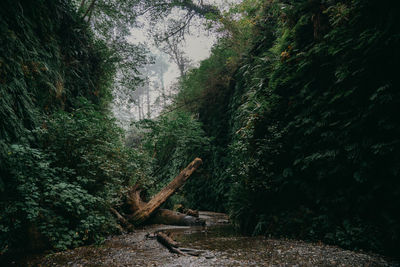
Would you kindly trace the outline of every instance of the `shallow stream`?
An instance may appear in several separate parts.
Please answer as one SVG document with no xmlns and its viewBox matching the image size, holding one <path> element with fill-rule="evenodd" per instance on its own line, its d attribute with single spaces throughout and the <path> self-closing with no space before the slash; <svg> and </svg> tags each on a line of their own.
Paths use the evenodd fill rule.
<svg viewBox="0 0 400 267">
<path fill-rule="evenodd" d="M 301 241 L 282 239 L 271 239 L 263 237 L 248 237 L 237 234 L 229 223 L 228 218 L 225 214 L 209 212 L 200 212 L 200 217 L 206 219 L 206 226 L 181 227 L 177 226 L 155 225 L 148 226 L 131 233 L 108 238 L 102 246 L 88 246 L 66 251 L 44 255 L 39 255 L 10 262 L 10 266 L 127 266 L 264 266 L 399 266 L 399 264 L 388 260 L 378 255 L 350 251 L 318 243 L 309 243 Z M 179 247 L 194 249 L 199 252 L 199 256 L 179 255 L 171 253 L 155 239 L 153 233 L 161 230 L 169 235 L 179 242 Z"/>
</svg>

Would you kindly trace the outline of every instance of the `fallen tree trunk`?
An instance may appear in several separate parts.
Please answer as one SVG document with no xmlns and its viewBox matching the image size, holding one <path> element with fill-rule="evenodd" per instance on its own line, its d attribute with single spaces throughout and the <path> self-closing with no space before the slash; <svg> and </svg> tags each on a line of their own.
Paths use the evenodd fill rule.
<svg viewBox="0 0 400 267">
<path fill-rule="evenodd" d="M 164 188 L 157 194 L 147 203 L 143 202 L 137 192 L 130 193 L 130 197 L 127 198 L 131 201 L 131 211 L 137 209 L 130 218 L 129 220 L 135 224 L 141 224 L 148 219 L 172 194 L 183 185 L 194 171 L 202 164 L 202 160 L 200 158 L 196 158 L 182 171 Z"/>
<path fill-rule="evenodd" d="M 181 213 L 165 209 L 160 209 L 154 213 L 149 220 L 150 223 L 157 224 L 166 224 L 171 225 L 186 226 L 201 225 L 205 225 L 205 220 L 191 216 Z"/>
<path fill-rule="evenodd" d="M 196 158 L 165 187 L 148 202 L 144 202 L 141 197 L 142 190 L 138 184 L 132 187 L 127 191 L 126 198 L 126 204 L 128 205 L 129 215 L 124 217 L 115 209 L 111 208 L 110 210 L 118 220 L 121 226 L 122 226 L 129 231 L 133 231 L 133 225 L 139 225 L 151 218 L 150 223 L 177 225 L 204 225 L 205 221 L 201 219 L 181 213 L 158 208 L 185 183 L 192 173 L 202 164 L 202 160 L 200 158 Z M 192 215 L 198 216 L 195 211 L 190 210 Z"/>
</svg>

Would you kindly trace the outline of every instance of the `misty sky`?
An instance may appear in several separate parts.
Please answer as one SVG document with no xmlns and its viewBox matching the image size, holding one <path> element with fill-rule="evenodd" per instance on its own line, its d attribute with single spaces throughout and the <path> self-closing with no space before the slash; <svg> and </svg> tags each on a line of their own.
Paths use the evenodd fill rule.
<svg viewBox="0 0 400 267">
<path fill-rule="evenodd" d="M 184 45 L 184 50 L 185 52 L 193 62 L 196 66 L 202 60 L 207 58 L 210 54 L 210 50 L 216 39 L 212 34 L 208 34 L 204 31 L 203 31 L 196 34 L 189 35 L 186 37 L 186 41 Z M 130 40 L 135 43 L 142 42 L 146 42 L 151 49 L 152 53 L 160 53 L 156 47 L 152 45 L 147 36 L 145 28 L 138 29 L 136 28 L 131 30 L 132 34 Z M 179 71 L 177 66 L 170 59 L 169 62 L 170 65 L 168 71 L 164 76 L 165 82 L 167 86 L 174 82 L 179 75 Z"/>
<path fill-rule="evenodd" d="M 215 34 L 207 32 L 203 27 L 199 27 L 203 22 L 198 20 L 194 22 L 196 26 L 191 28 L 191 35 L 188 35 L 185 37 L 186 41 L 183 45 L 184 45 L 184 51 L 187 55 L 193 62 L 196 67 L 200 61 L 207 58 L 210 54 L 210 50 L 212 46 L 215 42 L 216 38 Z M 152 42 L 147 35 L 146 22 L 142 20 L 143 27 L 137 28 L 132 29 L 132 34 L 130 40 L 134 43 L 140 43 L 146 42 L 151 49 L 152 53 L 159 53 L 158 49 L 150 43 Z M 177 67 L 170 59 L 169 63 L 170 65 L 168 71 L 164 76 L 165 81 L 167 86 L 174 82 L 177 78 L 179 76 L 179 72 Z M 209 3 L 218 6 L 221 10 L 226 11 L 231 4 L 242 2 L 239 0 L 203 0 L 203 3 Z"/>
<path fill-rule="evenodd" d="M 185 35 L 185 41 L 182 45 L 184 51 L 191 61 L 193 67 L 198 66 L 201 60 L 208 58 L 211 49 L 217 38 L 216 33 L 206 31 L 203 25 L 205 21 L 200 19 L 193 19 L 193 24 L 190 28 L 190 35 Z M 133 96 L 126 95 L 121 97 L 115 98 L 112 107 L 113 113 L 122 126 L 126 129 L 129 127 L 131 120 L 135 121 L 139 119 L 139 108 L 137 104 L 128 99 Z M 133 43 L 145 43 L 152 53 L 156 55 L 162 52 L 155 47 L 151 38 L 148 34 L 149 27 L 144 18 L 139 19 L 141 27 L 132 29 L 129 41 Z M 169 59 L 169 65 L 168 70 L 164 75 L 164 79 L 166 91 L 170 91 L 172 86 L 177 80 L 180 73 L 176 65 L 166 54 L 164 58 Z M 151 83 L 149 84 L 150 88 L 150 100 L 152 107 L 151 117 L 157 116 L 161 110 L 154 101 L 159 97 L 159 92 L 152 87 L 158 83 Z M 211 3 L 218 6 L 220 10 L 224 11 L 228 10 L 230 5 L 241 2 L 241 0 L 203 0 L 203 3 Z M 159 78 L 153 77 L 148 77 L 154 81 Z M 179 11 L 171 16 L 179 16 Z M 160 28 L 164 27 L 161 23 Z"/>
</svg>

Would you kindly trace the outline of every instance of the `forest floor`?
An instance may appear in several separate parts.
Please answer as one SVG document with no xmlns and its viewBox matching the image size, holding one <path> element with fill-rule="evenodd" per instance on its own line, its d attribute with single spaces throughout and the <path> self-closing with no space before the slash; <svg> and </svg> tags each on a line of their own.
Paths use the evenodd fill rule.
<svg viewBox="0 0 400 267">
<path fill-rule="evenodd" d="M 227 215 L 209 212 L 200 212 L 200 217 L 206 219 L 207 225 L 203 227 L 184 227 L 160 225 L 153 225 L 138 229 L 131 233 L 108 238 L 104 244 L 99 246 L 87 246 L 61 252 L 32 257 L 21 262 L 15 262 L 10 266 L 109 266 L 234 266 L 372 266 L 400 266 L 400 264 L 378 255 L 345 250 L 334 246 L 330 246 L 319 243 L 311 243 L 286 239 L 273 239 L 262 237 L 246 237 L 235 233 L 228 221 Z M 167 233 L 180 243 L 180 247 L 192 248 L 200 251 L 200 256 L 179 255 L 171 253 L 155 239 L 153 233 L 161 230 Z"/>
</svg>

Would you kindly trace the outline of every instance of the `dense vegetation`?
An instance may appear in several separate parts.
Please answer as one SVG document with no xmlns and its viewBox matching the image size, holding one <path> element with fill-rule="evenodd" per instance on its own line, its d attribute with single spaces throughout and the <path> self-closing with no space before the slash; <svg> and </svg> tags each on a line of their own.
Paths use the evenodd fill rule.
<svg viewBox="0 0 400 267">
<path fill-rule="evenodd" d="M 2 1 L 0 11 L 0 208 L 0 254 L 17 249 L 41 249 L 50 247 L 61 249 L 101 240 L 108 232 L 115 231 L 115 222 L 108 210 L 118 199 L 121 186 L 132 182 L 141 175 L 138 166 L 138 154 L 123 147 L 123 135 L 107 111 L 107 106 L 111 98 L 110 87 L 115 70 L 114 65 L 115 60 L 103 42 L 96 40 L 88 27 L 68 1 L 41 0 L 37 1 Z"/>
<path fill-rule="evenodd" d="M 116 37 L 112 22 L 119 25 L 120 34 L 128 35 L 127 17 L 116 16 L 113 5 L 98 5 L 104 9 L 89 8 L 85 13 L 74 1 L 54 0 L 20 1 L 3 0 L 0 6 L 0 254 L 20 249 L 67 248 L 100 241 L 108 234 L 117 231 L 115 220 L 109 212 L 109 207 L 118 205 L 127 186 L 137 182 L 151 194 L 155 193 L 195 157 L 203 158 L 203 167 L 167 205 L 181 203 L 191 208 L 229 212 L 233 221 L 241 231 L 251 234 L 293 237 L 339 245 L 346 248 L 363 249 L 394 255 L 400 243 L 400 127 L 397 64 L 399 57 L 400 36 L 396 9 L 373 0 L 246 0 L 222 15 L 209 6 L 197 11 L 191 1 L 144 1 L 142 8 L 149 9 L 154 4 L 156 15 L 171 12 L 174 2 L 190 12 L 198 12 L 219 22 L 220 39 L 212 50 L 211 56 L 182 77 L 174 104 L 157 118 L 134 123 L 126 141 L 109 111 L 112 84 L 121 65 L 131 70 L 118 77 L 134 88 L 140 82 L 135 75 L 145 52 Z M 92 13 L 104 15 L 93 19 L 92 27 L 106 23 L 106 27 L 92 30 L 88 18 Z M 123 13 L 132 10 L 134 1 L 122 1 Z M 125 62 L 132 51 L 141 59 Z"/>
<path fill-rule="evenodd" d="M 132 138 L 140 136 L 140 140 L 136 140 L 136 145 L 133 141 L 129 146 L 138 149 L 147 155 L 148 163 L 150 163 L 149 176 L 143 186 L 147 187 L 148 193 L 152 194 L 156 193 L 165 186 L 185 167 L 194 159 L 198 157 L 204 158 L 209 154 L 210 140 L 205 133 L 200 122 L 194 118 L 192 114 L 182 111 L 173 111 L 165 114 L 154 120 L 143 120 L 135 124 L 136 128 L 127 139 L 132 141 Z M 209 175 L 200 169 L 193 176 L 185 186 L 185 190 L 170 199 L 167 204 L 171 209 L 176 204 L 183 204 L 187 206 L 195 206 L 198 208 L 209 209 L 214 198 L 209 196 L 210 192 L 201 190 L 209 188 L 201 185 L 204 183 L 204 175 Z"/>
<path fill-rule="evenodd" d="M 211 56 L 188 74 L 181 83 L 176 108 L 197 117 L 212 142 L 205 154 L 202 181 L 197 183 L 198 191 L 207 193 L 207 199 L 200 203 L 195 199 L 188 198 L 191 206 L 228 211 L 241 230 L 250 233 L 318 240 L 348 248 L 367 249 L 394 255 L 399 244 L 400 163 L 399 84 L 396 65 L 399 59 L 399 34 L 395 8 L 372 0 L 282 1 L 249 1 L 244 2 L 221 18 L 225 35 L 214 48 Z"/>
</svg>

